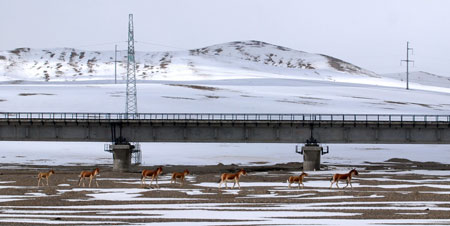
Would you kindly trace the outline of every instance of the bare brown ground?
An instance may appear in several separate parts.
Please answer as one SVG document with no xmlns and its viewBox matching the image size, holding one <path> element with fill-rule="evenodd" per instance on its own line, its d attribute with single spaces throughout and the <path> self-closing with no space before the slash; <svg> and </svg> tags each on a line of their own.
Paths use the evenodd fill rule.
<svg viewBox="0 0 450 226">
<path fill-rule="evenodd" d="M 357 215 L 333 217 L 337 219 L 450 219 L 450 212 L 439 208 L 450 208 L 450 188 L 446 187 L 450 180 L 450 172 L 446 175 L 389 174 L 384 176 L 384 171 L 399 172 L 410 170 L 450 170 L 450 165 L 434 163 L 413 162 L 401 159 L 394 159 L 384 163 L 372 163 L 362 166 L 322 166 L 329 174 L 305 178 L 305 189 L 299 189 L 294 185 L 292 189 L 279 189 L 274 191 L 274 187 L 256 186 L 245 186 L 235 193 L 229 193 L 224 189 L 220 190 L 216 187 L 198 186 L 201 182 L 218 183 L 220 173 L 236 171 L 241 168 L 245 168 L 249 175 L 241 178 L 241 184 L 252 182 L 285 182 L 292 173 L 301 171 L 301 163 L 293 163 L 264 166 L 241 167 L 236 165 L 192 166 L 163 166 L 164 171 L 161 179 L 160 188 L 146 186 L 147 191 L 140 192 L 142 195 L 131 201 L 123 200 L 94 200 L 88 195 L 99 192 L 94 189 L 79 190 L 77 184 L 78 176 L 81 170 L 91 170 L 97 167 L 101 170 L 98 183 L 102 189 L 121 188 L 141 188 L 139 183 L 140 172 L 144 167 L 135 167 L 132 172 L 124 173 L 112 172 L 110 166 L 93 166 L 88 167 L 72 166 L 59 166 L 51 168 L 57 173 L 50 178 L 50 186 L 37 187 L 37 174 L 51 169 L 43 166 L 3 166 L 0 170 L 0 224 L 9 225 L 44 225 L 44 222 L 39 223 L 39 218 L 63 225 L 78 225 L 70 221 L 87 221 L 97 225 L 99 221 L 113 225 L 118 224 L 122 225 L 157 222 L 215 222 L 219 221 L 226 225 L 228 221 L 223 219 L 172 219 L 161 217 L 135 218 L 129 214 L 103 215 L 96 210 L 81 212 L 67 212 L 61 216 L 55 215 L 30 218 L 38 221 L 31 223 L 16 223 L 12 220 L 1 223 L 1 219 L 20 219 L 28 214 L 26 210 L 31 210 L 30 214 L 45 215 L 49 214 L 32 212 L 40 208 L 52 207 L 55 211 L 59 208 L 90 205 L 134 205 L 204 203 L 217 203 L 237 205 L 245 204 L 249 207 L 261 207 L 297 203 L 337 203 L 335 207 L 331 206 L 323 211 L 347 213 L 357 213 Z M 316 188 L 309 186 L 307 182 L 329 180 L 333 172 L 343 172 L 345 168 L 357 167 L 361 173 L 355 179 L 353 189 L 340 189 Z M 382 202 L 439 202 L 430 207 L 396 210 L 379 208 L 367 209 L 339 209 L 339 203 L 346 201 L 345 207 L 369 206 L 360 202 L 381 202 L 372 206 L 386 206 Z M 171 172 L 181 172 L 187 168 L 191 172 L 190 179 L 182 188 L 188 190 L 197 189 L 203 194 L 189 194 L 179 189 L 180 185 L 167 183 Z M 424 180 L 424 184 L 432 184 L 436 186 L 415 186 L 400 188 L 383 188 L 378 185 L 404 185 L 413 184 L 411 180 L 417 181 Z M 125 219 L 109 219 L 108 216 L 125 216 Z M 4 201 L 9 197 L 23 200 Z M 356 196 L 350 199 L 341 199 L 342 196 Z M 294 199 L 285 196 L 294 196 L 305 197 Z M 146 198 L 156 198 L 156 200 L 143 200 Z M 275 195 L 268 198 L 263 195 Z M 114 208 L 107 208 L 104 210 L 114 210 Z M 168 197 L 174 200 L 163 200 Z M 45 194 L 45 196 L 29 194 Z M 155 167 L 145 167 L 150 170 Z M 287 188 L 287 182 L 282 186 Z"/>
</svg>

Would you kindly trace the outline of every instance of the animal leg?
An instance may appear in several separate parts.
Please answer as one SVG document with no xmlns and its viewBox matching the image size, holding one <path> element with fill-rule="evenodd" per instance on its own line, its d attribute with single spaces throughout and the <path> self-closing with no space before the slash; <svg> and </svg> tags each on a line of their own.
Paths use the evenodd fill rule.
<svg viewBox="0 0 450 226">
<path fill-rule="evenodd" d="M 222 179 L 219 183 L 219 191 L 223 182 Z"/>
<path fill-rule="evenodd" d="M 157 188 L 159 188 L 158 181 L 158 177 L 156 177 L 155 180 L 156 180 L 156 184 Z"/>
<path fill-rule="evenodd" d="M 154 177 L 152 177 L 152 179 L 149 185 L 151 188 L 152 183 L 154 179 Z"/>
<path fill-rule="evenodd" d="M 98 188 L 99 186 L 97 182 L 97 178 L 96 177 L 94 178 L 97 186 Z"/>
<path fill-rule="evenodd" d="M 240 190 L 240 187 L 239 180 L 236 180 L 237 183 Z"/>
<path fill-rule="evenodd" d="M 91 187 L 91 183 L 93 178 L 91 175 L 89 182 L 89 187 Z"/>
<path fill-rule="evenodd" d="M 331 189 L 334 182 L 335 181 L 332 181 L 330 186 L 330 190 Z"/>
<path fill-rule="evenodd" d="M 338 184 L 339 180 L 337 180 L 336 183 L 336 187 L 339 188 Z"/>
<path fill-rule="evenodd" d="M 39 188 L 40 184 L 40 178 L 38 178 L 38 185 L 37 185 Z"/>
<path fill-rule="evenodd" d="M 347 178 L 346 182 L 346 186 L 344 188 L 348 187 L 349 183 L 349 180 Z"/>
<path fill-rule="evenodd" d="M 225 185 L 226 189 L 228 189 L 227 184 L 227 180 L 225 180 Z"/>
<path fill-rule="evenodd" d="M 289 182 L 288 187 L 291 188 L 291 183 L 289 181 L 288 184 Z"/>
<path fill-rule="evenodd" d="M 47 184 L 47 186 L 49 186 L 48 181 L 49 181 L 49 177 L 46 178 Z"/>
<path fill-rule="evenodd" d="M 85 186 L 84 182 L 84 178 L 82 177 L 80 177 L 78 185 L 79 187 L 81 184 L 82 181 L 83 183 L 83 188 Z"/>
</svg>

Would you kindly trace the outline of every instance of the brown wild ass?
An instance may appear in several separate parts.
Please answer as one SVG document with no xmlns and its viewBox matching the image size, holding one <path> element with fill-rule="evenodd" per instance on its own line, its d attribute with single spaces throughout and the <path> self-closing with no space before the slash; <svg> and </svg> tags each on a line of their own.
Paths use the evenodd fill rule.
<svg viewBox="0 0 450 226">
<path fill-rule="evenodd" d="M 348 172 L 349 173 L 343 174 L 334 174 L 330 181 L 331 181 L 330 190 L 332 187 L 333 183 L 336 183 L 336 187 L 339 188 L 338 184 L 339 180 L 346 180 L 347 183 L 345 187 L 343 188 L 346 188 L 349 183 L 352 189 L 351 178 L 352 180 L 352 175 L 358 175 L 358 171 L 357 173 L 356 169 L 353 169 Z"/>
<path fill-rule="evenodd" d="M 172 174 L 171 183 L 173 182 L 176 183 L 176 179 L 179 178 L 180 178 L 180 187 L 184 184 L 186 175 L 189 175 L 190 172 L 186 169 L 185 168 L 184 172 L 180 173 L 181 172 L 175 172 Z"/>
<path fill-rule="evenodd" d="M 162 167 L 159 167 L 155 170 L 149 170 L 145 169 L 142 171 L 141 180 L 141 186 L 144 186 L 145 184 L 145 179 L 146 177 L 150 177 L 152 178 L 150 184 L 149 183 L 150 188 L 154 179 L 156 180 L 156 185 L 159 189 L 158 180 L 158 176 L 163 172 Z"/>
<path fill-rule="evenodd" d="M 82 180 L 83 182 L 83 187 L 85 187 L 85 179 L 88 178 L 89 178 L 89 187 L 91 187 L 91 183 L 95 178 L 95 182 L 97 186 L 98 187 L 99 187 L 96 177 L 99 173 L 100 172 L 99 168 L 97 168 L 92 171 L 82 171 L 79 176 L 80 178 L 78 182 L 78 186 L 80 186 Z"/>
<path fill-rule="evenodd" d="M 288 187 L 291 188 L 291 184 L 294 183 L 298 183 L 298 187 L 299 189 L 301 184 L 303 189 L 304 187 L 303 180 L 305 176 L 308 176 L 308 174 L 304 172 L 303 172 L 298 176 L 290 176 L 288 180 L 286 181 L 289 183 Z"/>
<path fill-rule="evenodd" d="M 48 183 L 49 177 L 53 174 L 54 174 L 56 173 L 52 170 L 49 171 L 44 173 L 43 172 L 39 172 L 38 177 L 38 187 L 40 186 L 40 182 L 42 178 L 45 178 L 47 181 L 47 185 L 48 187 Z M 44 186 L 44 181 L 43 184 Z"/>
<path fill-rule="evenodd" d="M 229 173 L 223 173 L 220 178 L 219 187 L 220 190 L 222 183 L 226 183 L 225 184 L 226 189 L 228 189 L 227 185 L 227 181 L 234 181 L 233 188 L 234 188 L 237 183 L 240 190 L 240 188 L 239 179 L 241 175 L 247 175 L 246 171 L 243 169 L 242 169 L 237 172 L 238 173 L 233 174 Z"/>
</svg>

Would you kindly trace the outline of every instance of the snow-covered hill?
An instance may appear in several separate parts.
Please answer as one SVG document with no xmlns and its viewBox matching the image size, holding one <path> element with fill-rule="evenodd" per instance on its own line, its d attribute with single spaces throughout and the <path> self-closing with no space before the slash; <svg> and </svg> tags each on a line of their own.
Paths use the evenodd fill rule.
<svg viewBox="0 0 450 226">
<path fill-rule="evenodd" d="M 139 80 L 207 80 L 241 78 L 271 78 L 275 76 L 281 76 L 319 80 L 333 80 L 333 74 L 362 77 L 378 77 L 375 73 L 363 69 L 359 67 L 330 56 L 308 53 L 266 43 L 258 41 L 237 41 L 187 51 L 165 52 L 136 52 L 137 67 L 136 71 Z M 51 49 L 42 49 L 18 48 L 10 51 L 0 51 L 0 81 L 22 80 L 33 81 L 72 81 L 95 80 L 114 80 L 114 51 L 87 51 L 69 48 Z M 118 55 L 118 72 L 121 77 L 125 76 L 127 55 L 126 51 L 121 51 Z"/>
<path fill-rule="evenodd" d="M 139 81 L 138 90 L 139 112 L 166 112 L 182 113 L 186 112 L 213 113 L 301 113 L 368 114 L 400 113 L 405 114 L 448 114 L 450 88 L 450 79 L 443 77 L 422 73 L 411 73 L 410 91 L 405 91 L 405 83 L 400 75 L 393 74 L 381 76 L 353 65 L 328 56 L 303 52 L 256 41 L 232 42 L 188 51 L 168 52 L 137 52 L 136 57 L 138 62 L 137 73 Z M 120 76 L 118 84 L 113 84 L 114 74 L 114 52 L 93 52 L 70 49 L 36 50 L 25 48 L 0 52 L 0 108 L 4 111 L 95 112 L 123 112 L 125 103 L 125 87 Z M 120 54 L 119 75 L 125 75 L 126 53 Z M 21 82 L 17 80 L 23 80 L 32 82 Z"/>
<path fill-rule="evenodd" d="M 446 88 L 450 87 L 450 77 L 447 77 L 421 71 L 418 71 L 414 72 L 410 72 L 409 75 L 409 83 L 415 84 L 419 84 L 429 86 L 442 87 L 446 87 Z M 406 73 L 391 73 L 389 74 L 383 74 L 382 77 L 386 78 L 390 78 L 396 80 L 403 81 L 405 87 L 406 85 Z"/>
</svg>

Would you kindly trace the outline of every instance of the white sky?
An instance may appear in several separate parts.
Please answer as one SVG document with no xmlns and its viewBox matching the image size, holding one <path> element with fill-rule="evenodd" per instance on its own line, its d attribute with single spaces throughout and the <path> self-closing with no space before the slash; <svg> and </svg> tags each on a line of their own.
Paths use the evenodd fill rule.
<svg viewBox="0 0 450 226">
<path fill-rule="evenodd" d="M 406 42 L 410 41 L 414 54 L 411 58 L 416 61 L 412 71 L 424 71 L 450 77 L 450 69 L 447 65 L 450 61 L 450 31 L 450 0 L 316 0 L 312 1 L 294 0 L 177 0 L 150 0 L 146 1 L 130 0 L 73 0 L 69 1 L 53 0 L 0 0 L 0 50 L 8 50 L 20 47 L 42 48 L 71 47 L 92 50 L 113 50 L 115 42 L 120 42 L 119 49 L 126 49 L 128 14 L 134 13 L 135 37 L 137 51 L 151 51 L 189 49 L 232 41 L 254 39 L 309 52 L 327 54 L 341 59 L 378 73 L 401 72 L 405 71 L 405 65 L 401 66 L 399 61 L 406 58 Z M 144 42 L 160 44 L 177 48 L 145 44 Z"/>
</svg>

